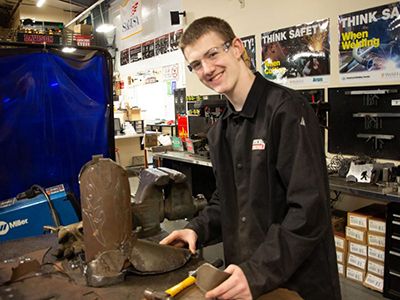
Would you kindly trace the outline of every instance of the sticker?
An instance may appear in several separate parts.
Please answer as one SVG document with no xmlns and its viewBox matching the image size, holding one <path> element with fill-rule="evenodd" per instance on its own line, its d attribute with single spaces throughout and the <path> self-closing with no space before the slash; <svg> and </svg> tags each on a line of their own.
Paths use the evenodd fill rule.
<svg viewBox="0 0 400 300">
<path fill-rule="evenodd" d="M 263 140 L 261 139 L 254 139 L 253 142 L 252 146 L 252 150 L 265 150 L 265 144 Z"/>
</svg>

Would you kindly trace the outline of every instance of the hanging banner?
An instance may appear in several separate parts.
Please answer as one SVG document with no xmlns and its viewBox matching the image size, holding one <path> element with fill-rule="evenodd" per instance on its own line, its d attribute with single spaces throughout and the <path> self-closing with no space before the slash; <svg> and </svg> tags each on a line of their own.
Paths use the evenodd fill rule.
<svg viewBox="0 0 400 300">
<path fill-rule="evenodd" d="M 165 34 L 155 39 L 155 54 L 158 55 L 167 53 L 169 49 L 169 34 Z"/>
<path fill-rule="evenodd" d="M 142 51 L 141 44 L 129 48 L 129 52 L 130 62 L 131 63 L 138 61 L 142 59 Z"/>
<path fill-rule="evenodd" d="M 396 2 L 390 4 L 350 13 L 339 16 L 339 64 L 340 80 L 343 82 L 369 82 L 396 81 L 400 79 L 400 2 Z"/>
<path fill-rule="evenodd" d="M 154 39 L 147 41 L 142 44 L 142 59 L 147 59 L 152 57 L 155 56 L 155 50 L 154 43 Z"/>
<path fill-rule="evenodd" d="M 125 65 L 129 63 L 129 49 L 126 49 L 120 52 L 120 66 Z"/>
<path fill-rule="evenodd" d="M 247 54 L 250 60 L 251 65 L 250 68 L 255 71 L 256 69 L 256 52 L 255 41 L 255 37 L 253 34 L 252 36 L 248 36 L 240 38 L 242 41 L 247 52 Z"/>
<path fill-rule="evenodd" d="M 172 32 L 169 34 L 170 38 L 170 51 L 175 51 L 179 49 L 179 42 L 181 37 L 183 33 L 183 29 L 181 29 L 174 32 Z"/>
<path fill-rule="evenodd" d="M 329 29 L 329 19 L 326 19 L 304 24 L 268 32 L 262 33 L 261 37 L 262 47 L 262 74 L 266 78 L 285 85 L 298 86 L 306 84 L 313 84 L 328 83 L 330 76 L 330 52 Z"/>
<path fill-rule="evenodd" d="M 121 40 L 127 39 L 141 32 L 142 31 L 141 8 L 141 0 L 124 0 L 121 5 L 120 10 L 122 28 L 121 31 Z"/>
</svg>

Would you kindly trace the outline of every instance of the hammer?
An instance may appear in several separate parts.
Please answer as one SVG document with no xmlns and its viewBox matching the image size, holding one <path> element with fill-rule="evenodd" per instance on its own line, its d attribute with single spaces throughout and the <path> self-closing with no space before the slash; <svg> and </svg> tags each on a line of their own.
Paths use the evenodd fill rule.
<svg viewBox="0 0 400 300">
<path fill-rule="evenodd" d="M 163 292 L 160 292 L 149 289 L 144 290 L 144 295 L 145 299 L 150 300 L 172 300 L 174 296 L 175 296 L 186 288 L 192 285 L 196 282 L 197 269 L 189 272 L 189 276 L 185 279 L 172 287 L 168 289 Z M 214 266 L 218 268 L 222 266 L 224 262 L 220 259 L 216 259 L 212 264 Z"/>
</svg>

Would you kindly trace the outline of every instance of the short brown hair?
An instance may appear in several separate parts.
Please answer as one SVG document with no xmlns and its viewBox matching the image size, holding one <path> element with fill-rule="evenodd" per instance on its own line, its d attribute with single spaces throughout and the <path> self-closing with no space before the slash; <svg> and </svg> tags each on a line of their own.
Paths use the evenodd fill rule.
<svg viewBox="0 0 400 300">
<path fill-rule="evenodd" d="M 225 20 L 215 17 L 210 16 L 197 19 L 190 24 L 184 32 L 182 36 L 180 42 L 180 46 L 181 50 L 184 51 L 185 47 L 195 42 L 201 37 L 206 34 L 210 32 L 214 32 L 218 34 L 225 41 L 232 41 L 236 36 L 231 27 Z"/>
</svg>

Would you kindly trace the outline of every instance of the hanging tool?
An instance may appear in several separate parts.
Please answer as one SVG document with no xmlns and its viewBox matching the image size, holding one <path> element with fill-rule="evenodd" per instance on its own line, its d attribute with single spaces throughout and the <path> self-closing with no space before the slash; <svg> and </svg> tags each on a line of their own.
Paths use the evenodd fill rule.
<svg viewBox="0 0 400 300">
<path fill-rule="evenodd" d="M 168 289 L 163 292 L 160 292 L 149 289 L 145 289 L 144 294 L 145 299 L 150 300 L 172 300 L 175 296 L 186 288 L 192 285 L 196 282 L 197 271 L 198 269 L 189 272 L 189 276 L 185 279 L 174 286 Z M 222 266 L 224 262 L 220 259 L 216 259 L 212 264 L 214 267 L 218 268 Z"/>
</svg>

